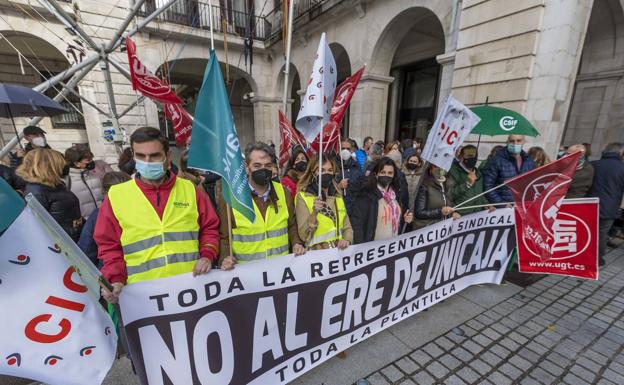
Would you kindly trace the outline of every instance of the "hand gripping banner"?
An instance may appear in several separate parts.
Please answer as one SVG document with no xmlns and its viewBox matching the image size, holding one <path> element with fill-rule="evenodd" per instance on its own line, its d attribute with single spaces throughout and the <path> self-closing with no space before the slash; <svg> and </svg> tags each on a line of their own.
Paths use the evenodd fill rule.
<svg viewBox="0 0 624 385">
<path fill-rule="evenodd" d="M 132 357 L 142 384 L 157 385 L 286 384 L 340 352 L 393 325 L 473 285 L 485 283 L 500 283 L 515 244 L 513 211 L 509 208 L 466 216 L 456 221 L 450 220 L 395 238 L 353 246 L 345 250 L 333 249 L 309 252 L 301 257 L 288 256 L 236 266 L 232 271 L 217 271 L 195 278 L 190 274 L 128 285 L 121 294 L 121 305 Z"/>
</svg>

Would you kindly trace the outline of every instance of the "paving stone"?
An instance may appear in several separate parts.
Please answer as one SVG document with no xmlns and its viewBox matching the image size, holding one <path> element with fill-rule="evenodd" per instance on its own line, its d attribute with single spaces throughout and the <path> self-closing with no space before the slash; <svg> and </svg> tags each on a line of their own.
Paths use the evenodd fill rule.
<svg viewBox="0 0 624 385">
<path fill-rule="evenodd" d="M 602 365 L 606 364 L 608 362 L 609 358 L 592 350 L 591 348 L 583 353 L 583 356 L 588 358 Z"/>
<path fill-rule="evenodd" d="M 469 351 L 474 355 L 476 355 L 485 349 L 483 347 L 473 341 L 469 340 L 467 340 L 460 345 L 465 349 Z"/>
<path fill-rule="evenodd" d="M 557 377 L 564 373 L 564 368 L 561 367 L 548 360 L 544 360 L 538 364 L 538 367 L 553 375 Z"/>
<path fill-rule="evenodd" d="M 548 360 L 551 361 L 557 365 L 561 367 L 566 367 L 570 364 L 571 360 L 567 357 L 556 352 L 551 352 L 547 357 Z"/>
<path fill-rule="evenodd" d="M 406 374 L 411 374 L 417 371 L 420 367 L 420 366 L 409 358 L 408 357 L 404 357 L 399 360 L 395 362 L 395 365 Z"/>
<path fill-rule="evenodd" d="M 537 367 L 530 372 L 531 377 L 532 377 L 545 384 L 552 384 L 554 381 L 556 377 L 544 370 L 539 367 Z"/>
<path fill-rule="evenodd" d="M 391 384 L 378 372 L 377 372 L 365 379 L 372 385 L 386 385 Z"/>
<path fill-rule="evenodd" d="M 439 346 L 444 350 L 449 351 L 455 347 L 456 343 L 453 341 L 443 336 L 435 340 L 435 343 Z"/>
<path fill-rule="evenodd" d="M 492 343 L 493 341 L 489 338 L 482 334 L 479 334 L 472 337 L 472 340 L 482 346 L 486 347 Z"/>
<path fill-rule="evenodd" d="M 447 354 L 437 359 L 439 362 L 451 370 L 455 369 L 456 368 L 461 365 L 461 362 L 456 358 L 449 354 Z"/>
<path fill-rule="evenodd" d="M 466 385 L 466 382 L 462 380 L 462 379 L 455 375 L 452 375 L 444 380 L 444 384 L 447 385 Z"/>
<path fill-rule="evenodd" d="M 423 347 L 423 350 L 428 354 L 434 358 L 438 357 L 444 353 L 444 351 L 434 343 L 429 343 Z"/>
<path fill-rule="evenodd" d="M 494 372 L 488 375 L 488 380 L 492 382 L 497 385 L 510 385 L 512 384 L 512 380 L 502 374 L 502 373 L 498 372 Z"/>
<path fill-rule="evenodd" d="M 585 357 L 580 357 L 577 361 L 576 359 L 576 364 L 578 364 L 591 371 L 597 373 L 602 367 L 603 366 Z"/>
<path fill-rule="evenodd" d="M 595 384 L 598 385 L 618 385 L 619 383 L 617 384 L 608 380 L 604 378 L 602 378 Z"/>
<path fill-rule="evenodd" d="M 481 376 L 482 375 L 478 373 L 474 370 L 468 367 L 465 367 L 457 371 L 456 375 L 463 379 L 466 382 L 470 384 L 476 383 Z"/>
<path fill-rule="evenodd" d="M 492 366 L 498 366 L 503 360 L 503 358 L 496 355 L 488 351 L 484 353 L 479 357 L 488 364 Z"/>
<path fill-rule="evenodd" d="M 518 355 L 514 355 L 507 361 L 510 363 L 521 370 L 525 371 L 529 369 L 534 364 Z"/>
<path fill-rule="evenodd" d="M 480 374 L 483 375 L 490 371 L 492 367 L 481 359 L 475 359 L 469 364 L 472 369 L 473 369 Z"/>
<path fill-rule="evenodd" d="M 424 371 L 421 371 L 412 376 L 412 379 L 416 384 L 421 385 L 431 385 L 437 382 L 436 381 L 429 373 L 428 373 Z"/>
<path fill-rule="evenodd" d="M 602 377 L 603 377 L 617 384 L 624 384 L 624 375 L 617 373 L 613 370 L 607 369 L 603 374 L 602 372 Z"/>
<path fill-rule="evenodd" d="M 563 380 L 566 384 L 573 385 L 586 385 L 587 381 L 579 377 L 572 373 L 568 373 L 564 376 Z"/>
<path fill-rule="evenodd" d="M 512 332 L 509 334 L 509 338 L 513 339 L 513 340 L 522 345 L 528 342 L 529 340 L 527 337 L 523 336 L 516 332 Z"/>
<path fill-rule="evenodd" d="M 504 374 L 508 377 L 513 380 L 515 380 L 519 378 L 523 375 L 523 371 L 508 363 L 501 365 L 497 370 Z"/>
<path fill-rule="evenodd" d="M 389 381 L 393 383 L 398 381 L 404 377 L 404 374 L 394 365 L 389 365 L 381 370 L 381 372 Z"/>
<path fill-rule="evenodd" d="M 596 376 L 591 372 L 579 365 L 575 365 L 570 368 L 570 372 L 581 378 L 588 383 L 589 383 L 593 382 Z"/>
<path fill-rule="evenodd" d="M 506 337 L 498 342 L 500 345 L 504 347 L 513 352 L 514 351 L 516 351 L 521 345 L 515 342 L 515 341 L 508 337 Z"/>
<path fill-rule="evenodd" d="M 451 351 L 451 352 L 455 357 L 464 362 L 468 362 L 474 358 L 473 354 L 467 350 L 460 347 L 459 347 Z"/>
<path fill-rule="evenodd" d="M 432 358 L 432 357 L 422 350 L 417 350 L 410 354 L 410 358 L 421 366 L 423 366 L 433 359 Z"/>
<path fill-rule="evenodd" d="M 428 372 L 432 374 L 435 378 L 440 379 L 446 376 L 450 371 L 450 370 L 438 362 L 436 361 L 431 362 L 426 368 Z"/>
<path fill-rule="evenodd" d="M 542 385 L 540 382 L 536 380 L 531 377 L 525 377 L 525 378 L 521 380 L 519 384 L 522 385 Z"/>
</svg>

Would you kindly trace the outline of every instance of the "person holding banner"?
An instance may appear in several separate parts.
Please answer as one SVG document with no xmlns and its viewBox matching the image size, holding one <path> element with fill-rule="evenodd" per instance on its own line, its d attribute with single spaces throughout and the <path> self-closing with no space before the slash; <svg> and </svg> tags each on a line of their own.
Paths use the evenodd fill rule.
<svg viewBox="0 0 624 385">
<path fill-rule="evenodd" d="M 480 211 L 489 203 L 483 194 L 483 179 L 481 171 L 476 168 L 476 164 L 478 157 L 477 148 L 472 145 L 466 145 L 460 150 L 458 162 L 454 162 L 448 174 L 451 190 L 450 198 L 453 202 L 460 203 L 477 196 L 480 196 L 471 202 L 471 206 L 483 206 L 481 207 L 469 208 L 462 211 L 464 215 Z"/>
<path fill-rule="evenodd" d="M 305 243 L 308 249 L 316 250 L 337 247 L 343 250 L 353 243 L 353 231 L 347 214 L 345 202 L 342 195 L 342 189 L 336 181 L 337 165 L 331 156 L 326 153 L 323 157 L 323 163 L 320 174 L 322 190 L 322 195 L 319 199 L 317 190 L 319 174 L 319 156 L 315 155 L 311 158 L 307 169 L 300 181 L 298 187 L 298 194 L 296 200 L 296 218 L 300 237 Z"/>
<path fill-rule="evenodd" d="M 413 213 L 408 209 L 401 206 L 399 195 L 399 187 L 400 183 L 398 170 L 394 162 L 390 158 L 382 157 L 375 164 L 362 187 L 354 192 L 355 200 L 353 214 L 350 219 L 353 227 L 355 245 L 375 240 L 381 240 L 398 236 L 400 232 L 402 222 L 410 224 L 413 220 Z"/>
<path fill-rule="evenodd" d="M 304 245 L 299 236 L 295 216 L 295 209 L 292 197 L 288 191 L 279 183 L 272 181 L 272 171 L 274 152 L 270 146 L 262 142 L 249 144 L 245 150 L 245 163 L 255 211 L 255 221 L 251 222 L 241 212 L 227 206 L 221 194 L 217 200 L 218 214 L 221 220 L 220 233 L 220 265 L 223 270 L 231 270 L 235 264 L 287 255 L 291 250 L 296 255 L 302 255 L 306 251 Z M 231 236 L 228 223 L 231 222 Z"/>
<path fill-rule="evenodd" d="M 179 178 L 171 171 L 171 154 L 168 140 L 158 129 L 151 127 L 141 127 L 131 135 L 130 140 L 136 166 L 136 177 L 130 181 L 112 186 L 100 208 L 94 234 L 98 249 L 98 258 L 104 263 L 101 270 L 104 276 L 113 285 L 113 292 L 102 288 L 102 295 L 109 302 L 116 303 L 124 285 L 192 272 L 197 275 L 209 272 L 218 252 L 218 228 L 219 222 L 207 195 L 190 181 Z"/>
<path fill-rule="evenodd" d="M 447 183 L 446 171 L 444 169 L 431 164 L 425 175 L 416 197 L 414 214 L 415 218 L 414 223 L 414 229 L 419 229 L 433 224 L 441 220 L 446 219 L 452 216 L 455 219 L 460 219 L 460 214 L 452 210 L 453 204 L 449 188 L 450 183 Z"/>
</svg>

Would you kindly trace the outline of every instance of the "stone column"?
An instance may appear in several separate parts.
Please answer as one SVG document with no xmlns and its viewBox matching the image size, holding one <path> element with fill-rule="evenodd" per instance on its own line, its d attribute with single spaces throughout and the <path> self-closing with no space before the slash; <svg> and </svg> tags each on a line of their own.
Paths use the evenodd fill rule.
<svg viewBox="0 0 624 385">
<path fill-rule="evenodd" d="M 361 79 L 357 89 L 353 96 L 350 108 L 350 136 L 357 139 L 360 145 L 364 137 L 371 136 L 376 140 L 384 140 L 386 131 L 386 122 L 388 107 L 388 98 L 389 86 L 395 78 L 387 76 L 374 74 L 364 74 Z"/>
<path fill-rule="evenodd" d="M 109 163 L 116 163 L 119 158 L 114 145 L 106 143 L 102 136 L 102 122 L 108 118 L 101 115 L 97 110 L 86 103 L 82 103 L 82 107 L 89 145 L 96 159 L 101 159 Z M 80 95 L 91 101 L 96 101 L 96 94 L 94 82 L 90 80 L 82 80 L 79 85 L 79 91 Z M 107 106 L 99 104 L 99 108 L 106 109 Z"/>
<path fill-rule="evenodd" d="M 282 99 L 279 97 L 253 96 L 250 101 L 254 104 L 254 132 L 255 136 L 254 140 L 259 141 L 263 141 L 272 140 L 279 147 L 279 131 L 278 112 L 282 105 Z"/>
<path fill-rule="evenodd" d="M 403 81 L 404 71 L 397 69 L 392 69 L 391 74 L 394 80 L 390 86 L 390 92 L 389 100 L 387 124 L 387 137 L 392 138 L 396 137 L 397 133 L 397 127 L 400 99 L 401 101 L 401 86 Z"/>
<path fill-rule="evenodd" d="M 447 97 L 451 93 L 453 78 L 456 51 L 452 51 L 436 56 L 436 61 L 441 65 L 439 81 L 439 89 L 437 107 L 437 113 L 442 108 Z"/>
</svg>

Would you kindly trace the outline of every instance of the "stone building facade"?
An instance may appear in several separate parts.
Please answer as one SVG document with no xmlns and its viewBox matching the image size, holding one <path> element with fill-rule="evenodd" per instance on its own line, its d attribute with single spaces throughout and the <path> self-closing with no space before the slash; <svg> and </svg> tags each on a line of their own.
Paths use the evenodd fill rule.
<svg viewBox="0 0 624 385">
<path fill-rule="evenodd" d="M 469 106 L 487 103 L 508 107 L 524 114 L 542 134 L 529 142 L 544 147 L 553 157 L 561 144 L 591 143 L 596 156 L 607 142 L 624 141 L 624 84 L 624 15 L 621 0 L 295 0 L 295 12 L 293 44 L 288 81 L 288 116 L 294 119 L 309 74 L 321 32 L 325 32 L 338 66 L 339 81 L 366 65 L 365 73 L 355 94 L 344 127 L 344 134 L 360 140 L 366 136 L 387 140 L 425 136 L 445 98 L 451 94 Z M 282 38 L 282 12 L 279 0 L 213 0 L 216 52 L 231 91 L 230 100 L 242 144 L 255 140 L 279 140 L 277 112 L 281 107 L 284 82 L 284 46 Z M 9 0 L 0 7 L 0 81 L 33 86 L 80 59 L 80 39 L 72 35 L 42 4 L 23 0 Z M 180 0 L 134 37 L 139 57 L 148 68 L 169 80 L 192 113 L 197 107 L 194 102 L 209 55 L 210 42 L 208 0 Z M 74 143 L 88 143 L 96 156 L 115 162 L 119 148 L 104 138 L 103 129 L 111 120 L 104 78 L 98 64 L 79 84 L 74 95 L 64 102 L 72 110 L 69 115 L 42 121 L 53 147 L 62 150 Z M 60 3 L 98 45 L 110 39 L 132 5 L 132 0 L 75 0 Z M 145 99 L 118 120 L 127 133 L 140 126 L 149 125 L 172 131 L 156 104 Z M 121 114 L 139 99 L 124 74 L 111 68 L 117 113 Z M 165 1 L 147 0 L 132 26 Z M 480 138 L 481 157 L 505 138 Z M 245 36 L 253 36 L 253 67 L 244 53 Z M 9 141 L 14 134 L 7 121 L 3 121 L 0 145 Z M 122 66 L 128 67 L 125 53 L 118 51 L 111 55 Z M 85 53 L 93 52 L 82 42 Z M 18 118 L 19 126 L 27 121 Z"/>
</svg>

